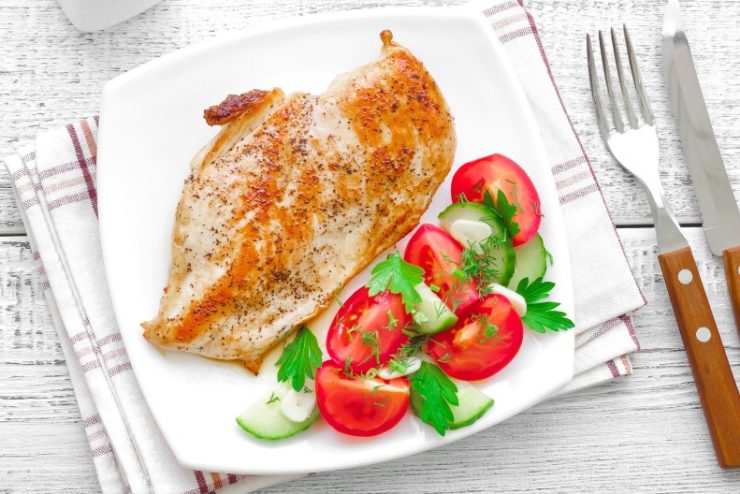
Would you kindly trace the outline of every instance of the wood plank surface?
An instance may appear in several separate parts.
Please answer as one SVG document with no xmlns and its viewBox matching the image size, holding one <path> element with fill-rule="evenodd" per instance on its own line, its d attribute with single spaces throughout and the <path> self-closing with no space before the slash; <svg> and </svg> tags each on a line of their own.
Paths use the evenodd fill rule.
<svg viewBox="0 0 740 494">
<path fill-rule="evenodd" d="M 650 229 L 621 229 L 630 261 L 650 304 L 638 313 L 635 320 L 643 351 L 633 356 L 634 376 L 540 405 L 488 431 L 439 450 L 372 467 L 315 475 L 265 491 L 277 493 L 344 492 L 373 493 L 428 492 L 432 493 L 515 492 L 652 492 L 733 493 L 740 484 L 740 471 L 725 471 L 717 466 L 689 368 L 655 256 L 654 234 Z M 95 476 L 62 355 L 36 278 L 25 238 L 8 238 L 0 242 L 0 383 L 0 493 L 97 492 Z M 740 347 L 725 287 L 721 261 L 711 257 L 698 227 L 687 229 L 735 375 L 740 377 Z"/>
<path fill-rule="evenodd" d="M 642 192 L 605 151 L 596 131 L 585 72 L 584 34 L 627 22 L 639 53 L 641 66 L 659 124 L 663 162 L 661 176 L 671 204 L 683 224 L 697 225 L 700 218 L 668 107 L 659 64 L 659 34 L 664 1 L 616 0 L 529 0 L 525 2 L 535 16 L 563 96 L 593 164 L 617 224 L 628 256 L 650 305 L 636 315 L 636 325 L 643 349 L 633 357 L 634 376 L 540 405 L 492 429 L 441 449 L 373 467 L 311 476 L 264 492 L 452 493 L 503 492 L 652 492 L 727 493 L 740 491 L 740 471 L 724 471 L 717 467 L 689 368 L 655 257 L 654 232 L 637 226 L 652 224 Z M 218 34 L 257 25 L 267 20 L 326 11 L 385 5 L 454 5 L 465 1 L 377 0 L 166 0 L 146 13 L 103 33 L 79 33 L 69 24 L 54 0 L 0 0 L 0 155 L 30 142 L 39 130 L 97 112 L 103 84 L 120 73 L 173 50 Z M 69 378 L 33 265 L 5 170 L 0 170 L 0 313 L 0 493 L 93 493 L 99 490 Z M 681 1 L 709 109 L 736 195 L 740 197 L 740 141 L 734 131 L 740 121 L 740 2 L 733 0 Z M 740 346 L 731 311 L 721 261 L 710 256 L 699 228 L 689 228 L 690 240 L 737 380 L 740 375 Z"/>
<path fill-rule="evenodd" d="M 108 31 L 93 33 L 79 33 L 70 25 L 54 0 L 0 0 L 0 44 L 3 48 L 0 69 L 0 156 L 33 139 L 39 129 L 50 128 L 71 119 L 97 113 L 103 84 L 115 76 L 166 53 L 224 32 L 247 28 L 269 20 L 319 12 L 391 5 L 458 5 L 466 2 L 459 0 L 302 0 L 166 0 L 143 14 Z M 664 2 L 632 0 L 530 0 L 526 2 L 538 21 L 544 43 L 573 121 L 583 139 L 617 224 L 651 224 L 645 198 L 631 177 L 625 174 L 605 151 L 595 127 L 586 74 L 584 34 L 628 22 L 640 57 L 641 67 L 661 132 L 662 178 L 671 205 L 682 223 L 697 224 L 700 220 L 689 177 L 669 110 L 659 64 L 659 44 Z M 714 127 L 727 164 L 740 163 L 740 143 L 734 131 L 740 106 L 740 2 L 733 0 L 686 0 L 682 2 L 689 34 Z M 7 177 L 3 169 L 0 173 L 0 233 L 21 233 L 23 228 L 13 205 Z M 740 166 L 728 167 L 735 194 L 740 198 Z"/>
</svg>

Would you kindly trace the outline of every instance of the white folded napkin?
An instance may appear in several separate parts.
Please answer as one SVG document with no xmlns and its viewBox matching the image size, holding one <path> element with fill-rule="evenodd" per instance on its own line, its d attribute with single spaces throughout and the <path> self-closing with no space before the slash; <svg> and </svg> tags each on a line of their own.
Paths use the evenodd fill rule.
<svg viewBox="0 0 740 494">
<path fill-rule="evenodd" d="M 170 493 L 245 492 L 292 478 L 284 476 L 251 476 L 193 471 L 179 466 L 159 432 L 138 387 L 118 329 L 108 293 L 102 261 L 97 220 L 96 151 L 97 118 L 88 118 L 40 134 L 34 143 L 5 159 L 13 184 L 55 326 L 57 327 L 103 493 Z M 645 303 L 630 270 L 591 167 L 560 98 L 533 19 L 518 1 L 512 0 L 501 3 L 477 2 L 473 4 L 487 19 L 509 55 L 535 113 L 555 177 L 567 228 L 573 273 L 577 325 L 575 377 L 559 394 L 632 373 L 627 355 L 640 347 L 628 314 Z"/>
</svg>

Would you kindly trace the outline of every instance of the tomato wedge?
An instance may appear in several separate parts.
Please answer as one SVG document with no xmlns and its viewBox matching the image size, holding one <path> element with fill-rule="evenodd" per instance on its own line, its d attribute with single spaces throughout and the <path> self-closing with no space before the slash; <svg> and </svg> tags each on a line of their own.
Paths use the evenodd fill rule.
<svg viewBox="0 0 740 494">
<path fill-rule="evenodd" d="M 468 201 L 482 203 L 486 189 L 491 194 L 492 198 L 496 203 L 499 189 L 503 191 L 510 204 L 516 205 L 517 210 L 512 219 L 518 224 L 520 231 L 513 238 L 514 246 L 523 244 L 530 240 L 537 232 L 541 221 L 540 198 L 529 176 L 517 163 L 503 155 L 495 154 L 462 165 L 455 174 L 452 180 L 451 191 L 453 202 L 459 202 L 463 193 Z"/>
<path fill-rule="evenodd" d="M 315 384 L 318 408 L 322 416 L 336 431 L 355 436 L 374 436 L 389 430 L 401 420 L 409 407 L 409 382 L 407 378 L 401 377 L 386 381 L 379 378 L 369 379 L 347 377 L 340 366 L 332 361 L 326 361 L 317 372 Z"/>
<path fill-rule="evenodd" d="M 522 343 L 523 337 L 523 323 L 506 297 L 494 294 L 486 297 L 470 307 L 460 318 L 457 324 L 448 330 L 434 336 L 428 343 L 427 351 L 445 373 L 454 378 L 468 381 L 488 378 L 504 368 L 516 355 Z"/>
<path fill-rule="evenodd" d="M 370 297 L 367 287 L 361 287 L 345 301 L 332 322 L 327 335 L 326 345 L 328 353 L 337 364 L 344 366 L 348 359 L 350 368 L 357 373 L 363 373 L 374 367 L 382 365 L 392 358 L 401 345 L 408 341 L 408 337 L 403 332 L 403 328 L 411 322 L 411 316 L 406 313 L 401 295 L 386 292 Z"/>
<path fill-rule="evenodd" d="M 417 230 L 410 240 L 405 250 L 404 260 L 423 268 L 425 272 L 425 284 L 439 287 L 438 296 L 457 314 L 461 313 L 469 306 L 479 299 L 476 282 L 471 280 L 464 283 L 453 275 L 454 271 L 459 268 L 462 258 L 463 246 L 447 232 L 441 228 L 431 224 L 423 224 Z"/>
</svg>

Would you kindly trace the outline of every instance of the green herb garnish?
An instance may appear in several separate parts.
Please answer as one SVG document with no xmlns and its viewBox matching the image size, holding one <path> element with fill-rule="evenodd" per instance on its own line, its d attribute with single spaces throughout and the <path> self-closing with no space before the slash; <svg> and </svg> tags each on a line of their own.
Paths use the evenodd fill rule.
<svg viewBox="0 0 740 494">
<path fill-rule="evenodd" d="M 491 323 L 487 321 L 483 331 L 483 334 L 486 339 L 489 339 L 493 337 L 498 333 L 499 329 L 497 325 L 491 324 Z"/>
<path fill-rule="evenodd" d="M 421 298 L 414 287 L 423 282 L 424 269 L 406 262 L 401 258 L 400 253 L 396 252 L 388 255 L 386 259 L 376 264 L 372 270 L 372 276 L 366 285 L 369 289 L 369 295 L 373 296 L 388 290 L 392 293 L 400 294 L 405 305 L 407 312 L 411 312 L 414 306 L 421 302 Z"/>
<path fill-rule="evenodd" d="M 502 189 L 498 189 L 496 201 L 495 204 L 489 190 L 484 191 L 483 204 L 488 206 L 498 213 L 506 226 L 509 233 L 512 237 L 516 236 L 520 231 L 520 227 L 513 219 L 518 210 L 517 204 L 511 204 Z"/>
<path fill-rule="evenodd" d="M 414 310 L 413 309 L 411 313 L 413 322 L 419 325 L 429 321 L 429 319 L 424 313 Z"/>
<path fill-rule="evenodd" d="M 352 377 L 353 373 L 351 366 L 352 359 L 349 355 L 345 360 L 343 370 L 344 375 L 348 377 Z"/>
<path fill-rule="evenodd" d="M 440 319 L 443 314 L 448 310 L 446 305 L 441 300 L 437 300 L 433 302 L 433 306 L 435 311 L 435 317 L 437 320 Z"/>
<path fill-rule="evenodd" d="M 487 317 L 483 316 L 481 319 L 482 323 L 482 332 L 477 340 L 481 344 L 485 344 L 496 337 L 500 328 L 496 325 L 491 323 L 490 322 Z"/>
<path fill-rule="evenodd" d="M 398 320 L 394 317 L 392 312 L 389 309 L 387 312 L 388 322 L 385 328 L 389 331 L 391 331 L 396 328 L 398 324 Z"/>
<path fill-rule="evenodd" d="M 463 281 L 476 280 L 480 287 L 486 287 L 491 283 L 497 281 L 500 274 L 498 267 L 501 255 L 498 248 L 504 240 L 492 235 L 479 242 L 470 242 L 468 246 L 463 250 L 459 270 L 464 274 Z"/>
<path fill-rule="evenodd" d="M 555 310 L 561 304 L 552 301 L 544 302 L 539 302 L 547 297 L 556 283 L 544 281 L 541 276 L 530 283 L 528 278 L 523 279 L 517 284 L 516 291 L 527 301 L 527 311 L 522 320 L 529 328 L 535 331 L 543 333 L 547 330 L 558 331 L 571 329 L 576 325 L 567 316 L 567 314 L 561 311 Z"/>
<path fill-rule="evenodd" d="M 293 340 L 285 346 L 282 354 L 275 364 L 279 367 L 278 376 L 278 382 L 285 382 L 290 380 L 292 388 L 296 391 L 301 391 L 304 387 L 306 378 L 314 379 L 316 370 L 322 365 L 322 353 L 315 336 L 306 325 L 302 325 L 298 330 Z"/>
<path fill-rule="evenodd" d="M 370 348 L 371 352 L 371 355 L 368 355 L 362 362 L 363 364 L 372 357 L 375 357 L 376 364 L 380 365 L 380 359 L 379 336 L 376 331 L 362 331 L 361 334 L 361 341 L 364 346 Z"/>
<path fill-rule="evenodd" d="M 389 367 L 400 374 L 405 374 L 410 365 L 410 359 L 416 356 L 420 351 L 422 346 L 426 340 L 426 336 L 413 335 L 408 342 L 404 344 L 398 349 L 396 353 L 388 363 Z"/>
<path fill-rule="evenodd" d="M 410 323 L 408 324 L 402 328 L 402 334 L 410 338 L 412 338 L 419 335 L 414 324 Z"/>
<path fill-rule="evenodd" d="M 422 362 L 420 369 L 410 376 L 412 400 L 418 403 L 418 413 L 422 421 L 432 426 L 441 435 L 445 435 L 453 420 L 451 405 L 458 405 L 457 388 L 454 382 L 437 367 L 426 362 Z"/>
</svg>

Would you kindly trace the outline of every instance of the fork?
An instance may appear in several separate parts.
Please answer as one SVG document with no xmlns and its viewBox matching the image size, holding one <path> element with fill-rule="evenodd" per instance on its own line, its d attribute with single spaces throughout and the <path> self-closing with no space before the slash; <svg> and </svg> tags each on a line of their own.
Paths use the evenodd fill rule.
<svg viewBox="0 0 740 494">
<path fill-rule="evenodd" d="M 599 131 L 613 157 L 642 184 L 646 190 L 654 220 L 659 254 L 658 258 L 701 401 L 708 426 L 720 464 L 725 467 L 740 466 L 740 396 L 693 256 L 687 241 L 667 206 L 659 177 L 659 146 L 654 114 L 644 88 L 628 31 L 624 25 L 624 39 L 638 104 L 633 105 L 624 73 L 615 30 L 611 28 L 611 39 L 622 104 L 627 118 L 625 122 L 612 81 L 603 33 L 599 31 L 598 38 L 608 102 L 614 125 L 610 127 L 599 84 L 590 35 L 586 35 L 589 77 Z M 635 106 L 641 110 L 641 119 L 636 115 Z"/>
</svg>

